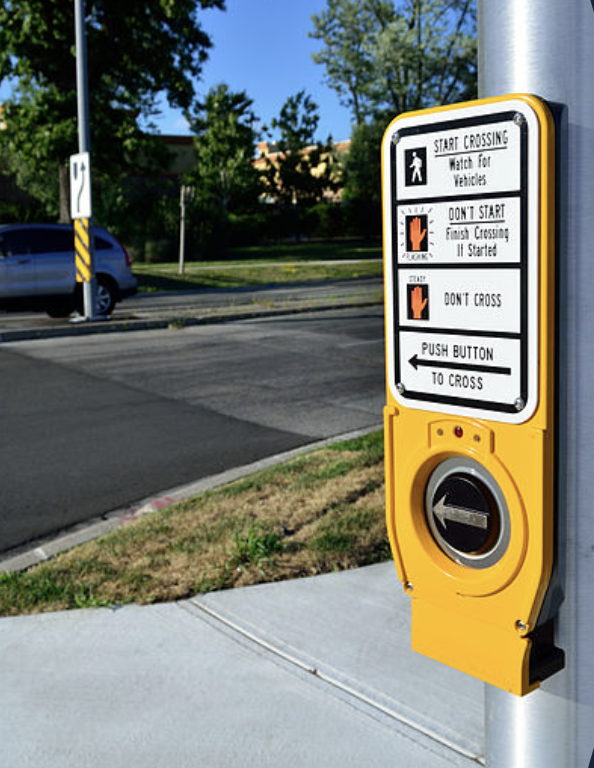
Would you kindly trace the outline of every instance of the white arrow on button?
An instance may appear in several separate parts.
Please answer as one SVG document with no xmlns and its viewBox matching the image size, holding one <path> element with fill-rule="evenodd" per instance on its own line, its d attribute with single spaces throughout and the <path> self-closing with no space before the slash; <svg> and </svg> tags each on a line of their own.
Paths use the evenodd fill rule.
<svg viewBox="0 0 594 768">
<path fill-rule="evenodd" d="M 447 526 L 447 521 L 462 523 L 477 528 L 488 529 L 488 514 L 484 512 L 465 509 L 460 507 L 446 505 L 447 494 L 444 495 L 433 508 L 433 512 L 445 529 Z"/>
</svg>

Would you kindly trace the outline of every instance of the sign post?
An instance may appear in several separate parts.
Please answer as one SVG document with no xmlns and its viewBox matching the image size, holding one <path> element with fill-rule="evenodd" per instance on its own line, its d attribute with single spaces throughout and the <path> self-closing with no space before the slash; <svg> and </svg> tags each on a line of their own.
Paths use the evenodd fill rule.
<svg viewBox="0 0 594 768">
<path fill-rule="evenodd" d="M 96 279 L 94 274 L 93 253 L 90 159 L 90 139 L 87 61 L 85 19 L 85 0 L 75 0 L 75 33 L 79 154 L 70 157 L 71 216 L 75 221 L 75 261 L 76 281 L 82 284 L 84 315 L 85 321 L 95 319 L 95 307 Z"/>
<path fill-rule="evenodd" d="M 594 355 L 591 319 L 594 315 L 594 274 L 592 268 L 592 213 L 594 209 L 594 92 L 591 87 L 591 74 L 594 69 L 594 5 L 586 0 L 502 0 L 496 3 L 479 0 L 479 90 L 484 97 L 519 90 L 537 94 L 566 108 L 559 146 L 559 277 L 558 476 L 558 571 L 563 598 L 556 625 L 556 643 L 565 650 L 566 667 L 530 696 L 520 699 L 488 686 L 486 690 L 486 764 L 492 768 L 530 766 L 579 768 L 592 766 L 594 758 L 594 658 L 592 648 L 594 634 L 594 515 L 592 507 L 592 470 L 594 466 L 594 400 L 592 394 Z"/>
<path fill-rule="evenodd" d="M 195 193 L 195 187 L 187 185 L 182 185 L 180 189 L 180 236 L 179 255 L 178 274 L 183 275 L 185 271 L 185 242 L 186 220 L 186 203 L 192 201 Z"/>
<path fill-rule="evenodd" d="M 385 260 L 387 401 L 385 412 L 387 526 L 395 562 L 403 586 L 412 599 L 412 649 L 520 696 L 526 695 L 563 667 L 563 653 L 554 643 L 554 613 L 545 600 L 555 561 L 555 251 L 554 122 L 545 102 L 529 94 L 514 94 L 400 115 L 389 125 L 382 144 Z"/>
</svg>

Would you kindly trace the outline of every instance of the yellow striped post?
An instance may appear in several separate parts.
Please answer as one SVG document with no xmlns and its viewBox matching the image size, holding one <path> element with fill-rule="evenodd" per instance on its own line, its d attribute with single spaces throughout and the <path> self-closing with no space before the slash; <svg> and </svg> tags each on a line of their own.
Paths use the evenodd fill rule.
<svg viewBox="0 0 594 768">
<path fill-rule="evenodd" d="M 90 228 L 90 223 L 88 218 L 81 218 L 74 221 L 75 259 L 75 263 L 76 281 L 81 283 L 90 282 L 92 277 L 91 268 Z"/>
</svg>

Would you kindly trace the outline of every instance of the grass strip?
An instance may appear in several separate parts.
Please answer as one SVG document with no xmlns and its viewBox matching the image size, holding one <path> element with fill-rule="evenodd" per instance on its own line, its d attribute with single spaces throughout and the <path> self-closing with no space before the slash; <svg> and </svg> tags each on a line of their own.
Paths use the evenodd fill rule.
<svg viewBox="0 0 594 768">
<path fill-rule="evenodd" d="M 371 277 L 380 277 L 382 273 L 382 264 L 376 260 L 382 257 L 381 247 L 374 245 L 349 245 L 329 243 L 325 244 L 300 244 L 238 249 L 232 252 L 234 259 L 215 262 L 186 262 L 184 274 L 178 275 L 178 263 L 154 264 L 134 264 L 134 272 L 138 279 L 140 292 L 176 291 L 203 288 L 238 288 L 250 286 Z M 353 263 L 331 263 L 345 261 Z"/>
<path fill-rule="evenodd" d="M 306 241 L 268 245 L 264 246 L 260 245 L 234 248 L 230 252 L 230 256 L 245 259 L 265 259 L 271 261 L 325 260 L 362 259 L 381 258 L 382 254 L 381 238 L 375 241 L 342 240 L 338 239 L 331 241 Z"/>
<path fill-rule="evenodd" d="M 5 616 L 136 602 L 143 604 L 181 599 L 210 591 L 307 576 L 362 566 L 390 559 L 390 552 L 384 525 L 383 434 L 379 432 L 322 449 L 162 510 L 23 572 L 0 574 L 0 615 Z"/>
</svg>

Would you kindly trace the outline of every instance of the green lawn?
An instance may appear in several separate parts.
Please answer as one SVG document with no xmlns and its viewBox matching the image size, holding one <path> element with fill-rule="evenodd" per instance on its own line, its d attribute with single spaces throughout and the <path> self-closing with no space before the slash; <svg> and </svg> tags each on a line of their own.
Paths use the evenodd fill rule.
<svg viewBox="0 0 594 768">
<path fill-rule="evenodd" d="M 382 276 L 381 246 L 346 243 L 308 243 L 236 249 L 231 254 L 232 258 L 221 261 L 186 261 L 184 274 L 180 276 L 178 263 L 154 264 L 134 264 L 134 271 L 139 281 L 139 291 L 147 292 L 185 290 L 199 288 L 223 288 L 361 278 Z"/>
</svg>

